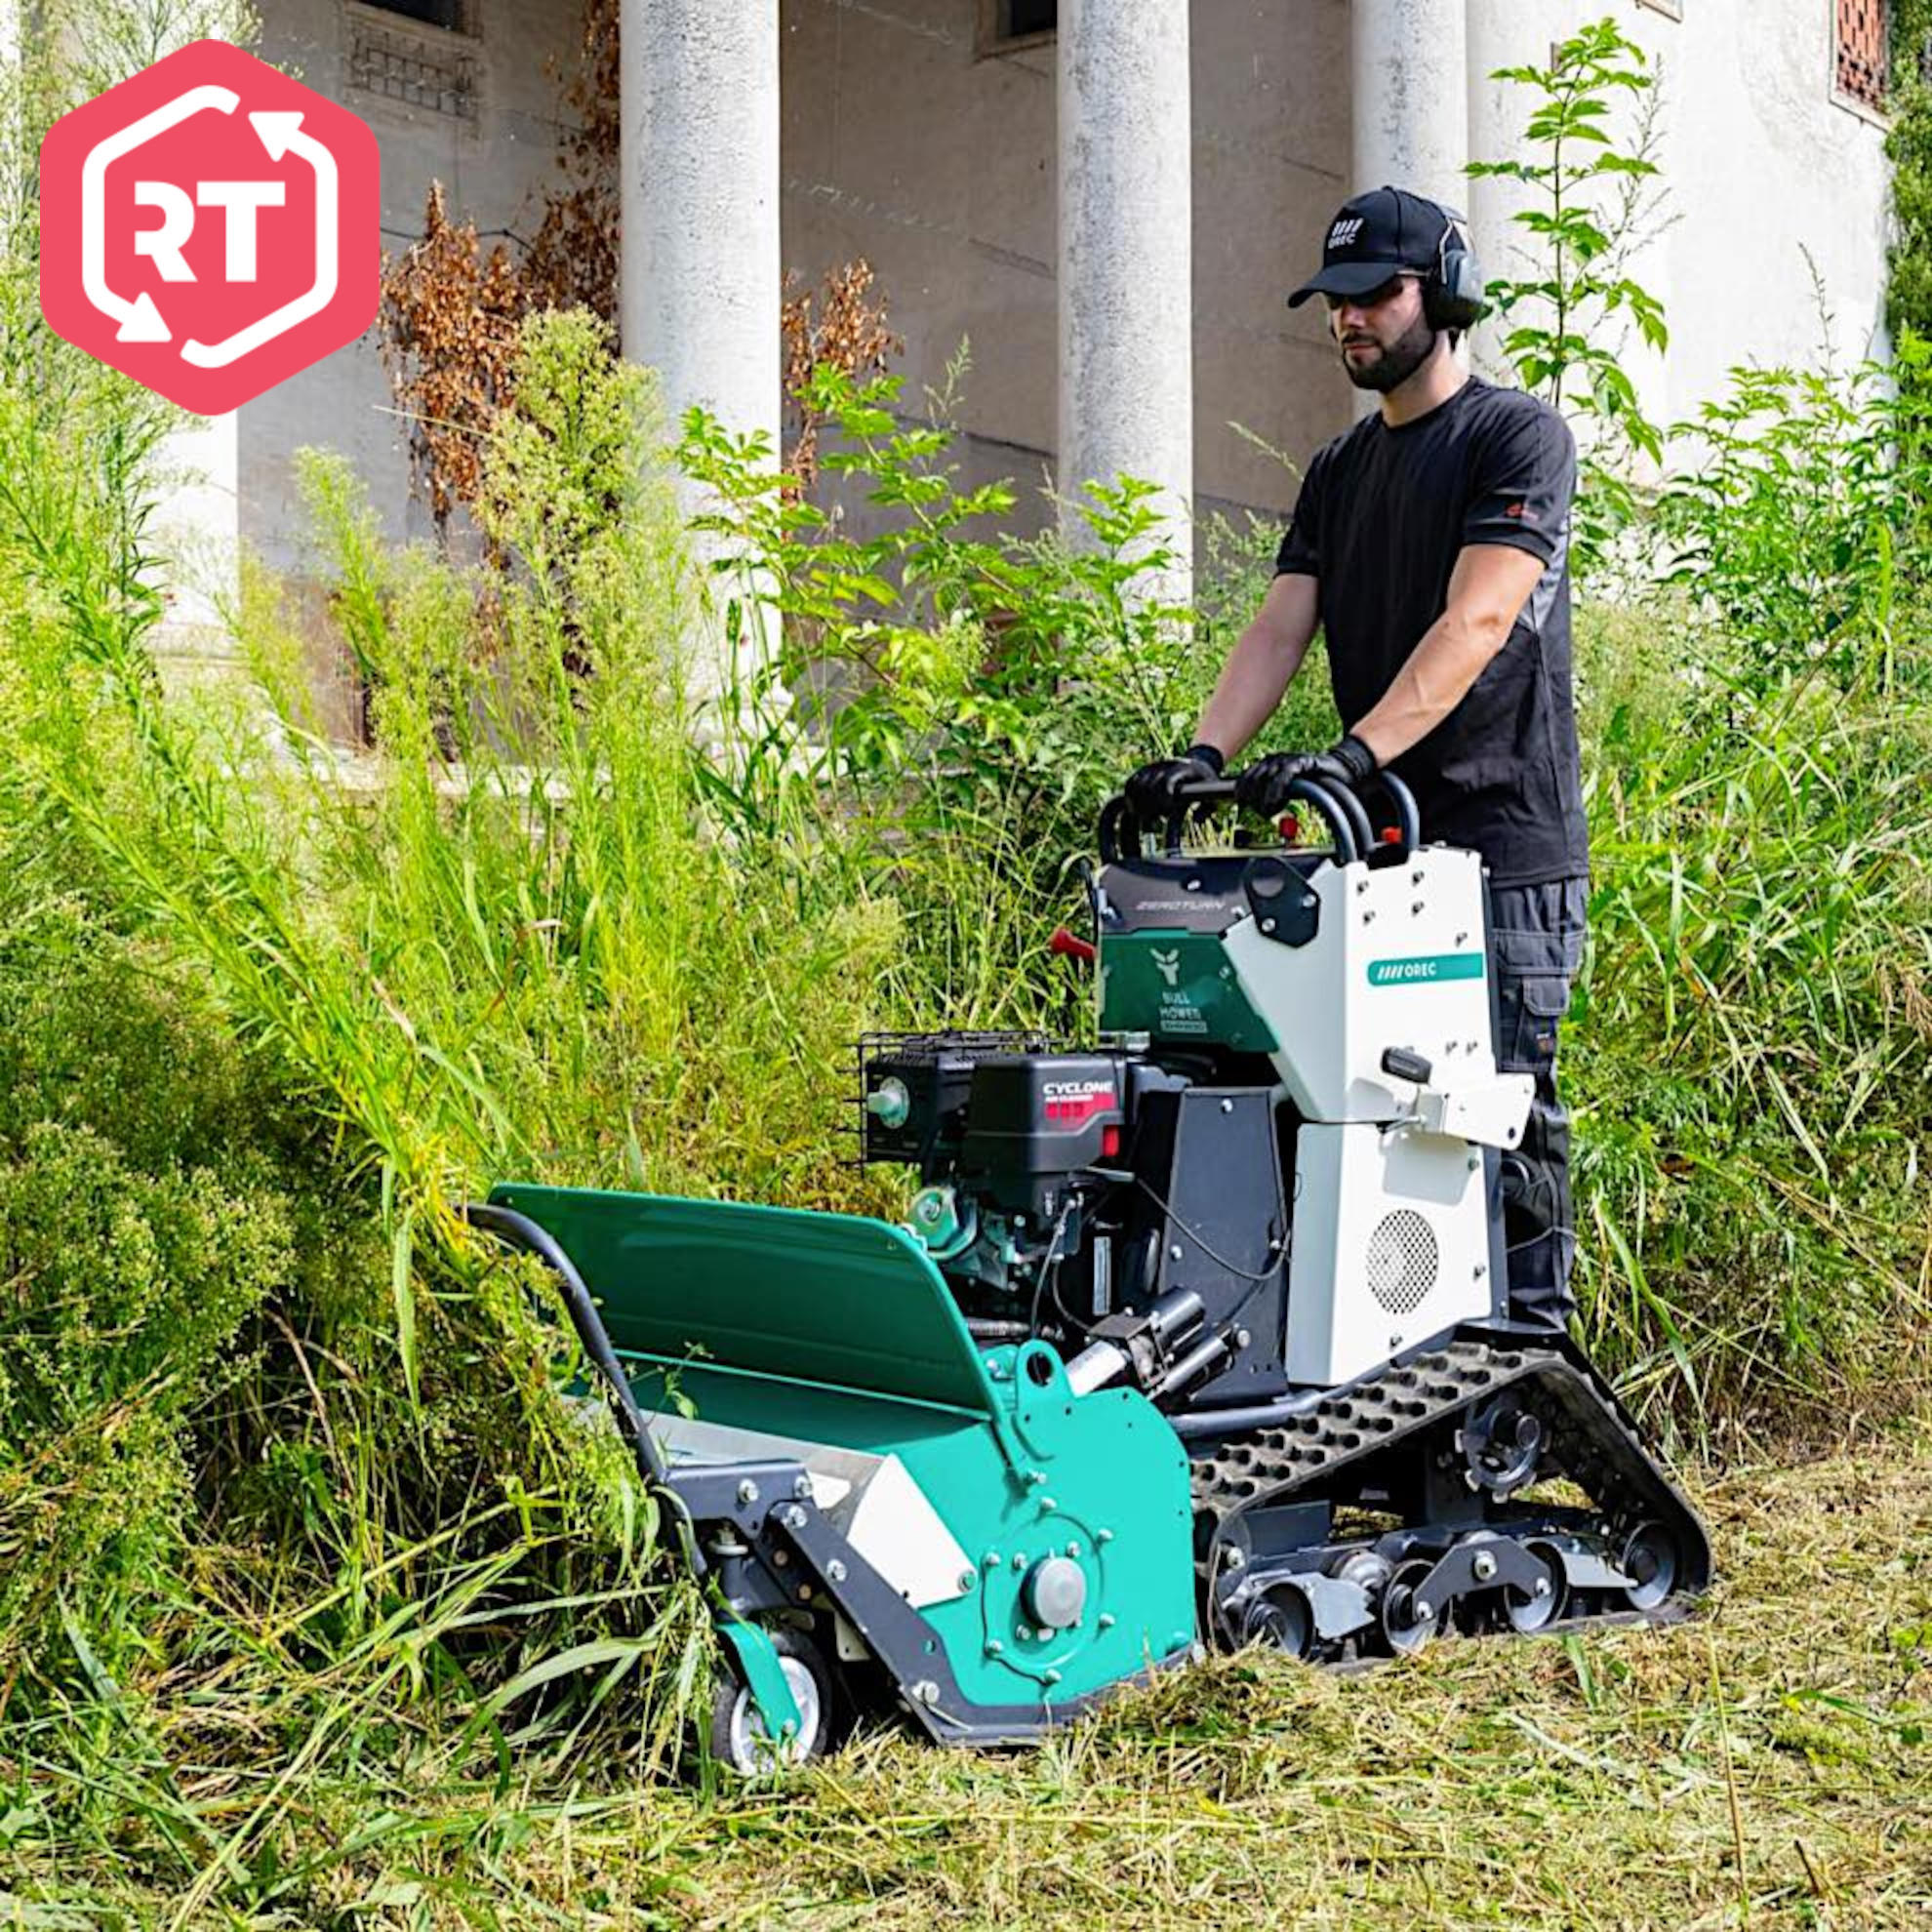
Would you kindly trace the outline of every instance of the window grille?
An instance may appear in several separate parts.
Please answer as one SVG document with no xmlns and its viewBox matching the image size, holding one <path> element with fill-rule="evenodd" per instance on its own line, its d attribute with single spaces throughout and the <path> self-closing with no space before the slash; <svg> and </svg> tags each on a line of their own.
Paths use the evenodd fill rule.
<svg viewBox="0 0 1932 1932">
<path fill-rule="evenodd" d="M 446 46 L 405 33 L 392 33 L 375 21 L 351 15 L 347 50 L 347 77 L 350 87 L 384 99 L 466 121 L 476 121 L 478 111 L 477 63 L 460 41 Z"/>
<path fill-rule="evenodd" d="M 1889 6 L 1886 0 L 1836 0 L 1835 86 L 1840 96 L 1879 113 L 1886 109 L 1889 73 Z"/>
<path fill-rule="evenodd" d="M 382 12 L 394 14 L 421 23 L 456 32 L 464 29 L 464 0 L 362 0 L 364 4 Z"/>
</svg>

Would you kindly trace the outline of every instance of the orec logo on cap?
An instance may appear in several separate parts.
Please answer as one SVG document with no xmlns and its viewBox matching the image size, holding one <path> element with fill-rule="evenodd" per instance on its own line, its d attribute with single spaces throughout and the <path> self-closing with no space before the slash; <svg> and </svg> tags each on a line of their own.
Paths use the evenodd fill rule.
<svg viewBox="0 0 1932 1932">
<path fill-rule="evenodd" d="M 1346 217 L 1336 221 L 1332 226 L 1327 241 L 1327 250 L 1334 251 L 1348 247 L 1353 243 L 1363 228 L 1365 217 Z"/>
</svg>

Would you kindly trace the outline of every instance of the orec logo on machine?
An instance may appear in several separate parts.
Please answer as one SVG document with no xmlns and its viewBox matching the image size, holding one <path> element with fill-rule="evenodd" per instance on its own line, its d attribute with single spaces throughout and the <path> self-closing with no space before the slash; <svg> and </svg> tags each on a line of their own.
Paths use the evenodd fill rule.
<svg viewBox="0 0 1932 1932">
<path fill-rule="evenodd" d="M 227 43 L 203 39 L 170 56 L 55 122 L 41 146 L 42 307 L 60 336 L 186 409 L 211 416 L 238 407 L 364 333 L 380 301 L 380 156 L 374 134 L 356 115 Z"/>
<path fill-rule="evenodd" d="M 1485 970 L 1484 954 L 1477 952 L 1463 952 L 1397 958 L 1385 958 L 1370 961 L 1367 970 L 1369 985 L 1376 986 L 1408 984 L 1481 979 Z"/>
</svg>

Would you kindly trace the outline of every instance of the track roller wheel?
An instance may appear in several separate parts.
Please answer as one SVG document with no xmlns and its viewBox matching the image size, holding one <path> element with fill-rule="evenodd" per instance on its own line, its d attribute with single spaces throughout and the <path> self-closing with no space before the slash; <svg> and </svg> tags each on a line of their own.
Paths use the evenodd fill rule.
<svg viewBox="0 0 1932 1932">
<path fill-rule="evenodd" d="M 825 1752 L 829 1736 L 831 1705 L 829 1670 L 817 1645 L 801 1633 L 785 1629 L 769 1632 L 783 1671 L 800 1711 L 801 1727 L 798 1736 L 774 1743 L 749 1690 L 729 1674 L 715 1686 L 709 1735 L 710 1754 L 744 1776 L 765 1776 L 811 1761 Z"/>
<path fill-rule="evenodd" d="M 1543 1573 L 1528 1592 L 1512 1586 L 1504 1590 L 1504 1612 L 1509 1629 L 1525 1635 L 1542 1630 L 1560 1616 L 1566 1593 L 1566 1571 L 1560 1552 L 1548 1543 L 1532 1541 L 1523 1546 L 1525 1553 L 1534 1559 Z"/>
<path fill-rule="evenodd" d="M 1428 1559 L 1413 1559 L 1400 1564 L 1390 1576 L 1382 1596 L 1380 1614 L 1382 1631 L 1391 1650 L 1398 1655 L 1409 1655 L 1420 1651 L 1436 1631 L 1437 1619 L 1420 1615 L 1415 1593 L 1435 1566 Z"/>
<path fill-rule="evenodd" d="M 1247 1606 L 1244 1621 L 1244 1635 L 1247 1641 L 1264 1640 L 1297 1660 L 1308 1659 L 1315 1645 L 1316 1628 L 1311 1601 L 1305 1590 L 1292 1581 L 1278 1583 L 1258 1593 Z"/>
<path fill-rule="evenodd" d="M 1648 1610 L 1664 1602 L 1675 1589 L 1681 1565 L 1676 1540 L 1665 1526 L 1651 1518 L 1638 1522 L 1625 1538 L 1618 1567 L 1631 1580 L 1625 1593 L 1633 1609 Z"/>
</svg>

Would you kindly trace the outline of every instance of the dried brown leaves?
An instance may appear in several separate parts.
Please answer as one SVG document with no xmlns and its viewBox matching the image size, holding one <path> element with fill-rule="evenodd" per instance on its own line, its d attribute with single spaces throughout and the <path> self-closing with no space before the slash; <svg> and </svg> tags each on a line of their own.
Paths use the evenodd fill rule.
<svg viewBox="0 0 1932 1932">
<path fill-rule="evenodd" d="M 455 505 L 473 503 L 481 481 L 481 444 L 512 394 L 516 329 L 530 305 L 528 290 L 501 242 L 484 256 L 474 223 L 451 221 L 440 181 L 431 184 L 422 237 L 385 267 L 380 322 L 382 350 L 398 407 L 409 419 L 411 461 L 420 485 L 425 489 L 437 529 L 444 532 Z"/>
<path fill-rule="evenodd" d="M 585 307 L 616 328 L 618 304 L 620 112 L 619 0 L 586 0 L 580 59 L 562 93 L 573 123 L 558 156 L 564 184 L 545 196 L 540 223 L 519 263 L 500 242 L 485 255 L 474 224 L 450 219 L 441 183 L 431 184 L 422 238 L 386 265 L 379 329 L 396 404 L 409 421 L 412 467 L 441 534 L 457 505 L 473 506 L 481 485 L 481 449 L 499 415 L 513 399 L 516 332 L 524 317 L 536 309 Z M 786 469 L 801 493 L 817 478 L 823 416 L 808 401 L 812 378 L 826 367 L 859 379 L 881 371 L 906 345 L 887 324 L 887 305 L 868 262 L 862 258 L 829 271 L 816 293 L 787 275 L 781 312 L 785 389 L 791 417 Z"/>
<path fill-rule="evenodd" d="M 808 489 L 817 476 L 819 436 L 825 420 L 807 401 L 811 380 L 820 369 L 830 367 L 856 379 L 884 371 L 891 356 L 904 352 L 905 341 L 888 328 L 885 296 L 868 299 L 875 276 L 867 261 L 862 258 L 827 272 L 818 298 L 820 309 L 815 321 L 813 291 L 799 289 L 796 273 L 786 274 L 781 321 L 785 359 L 783 385 L 795 419 L 795 434 L 785 463 L 799 491 Z"/>
</svg>

